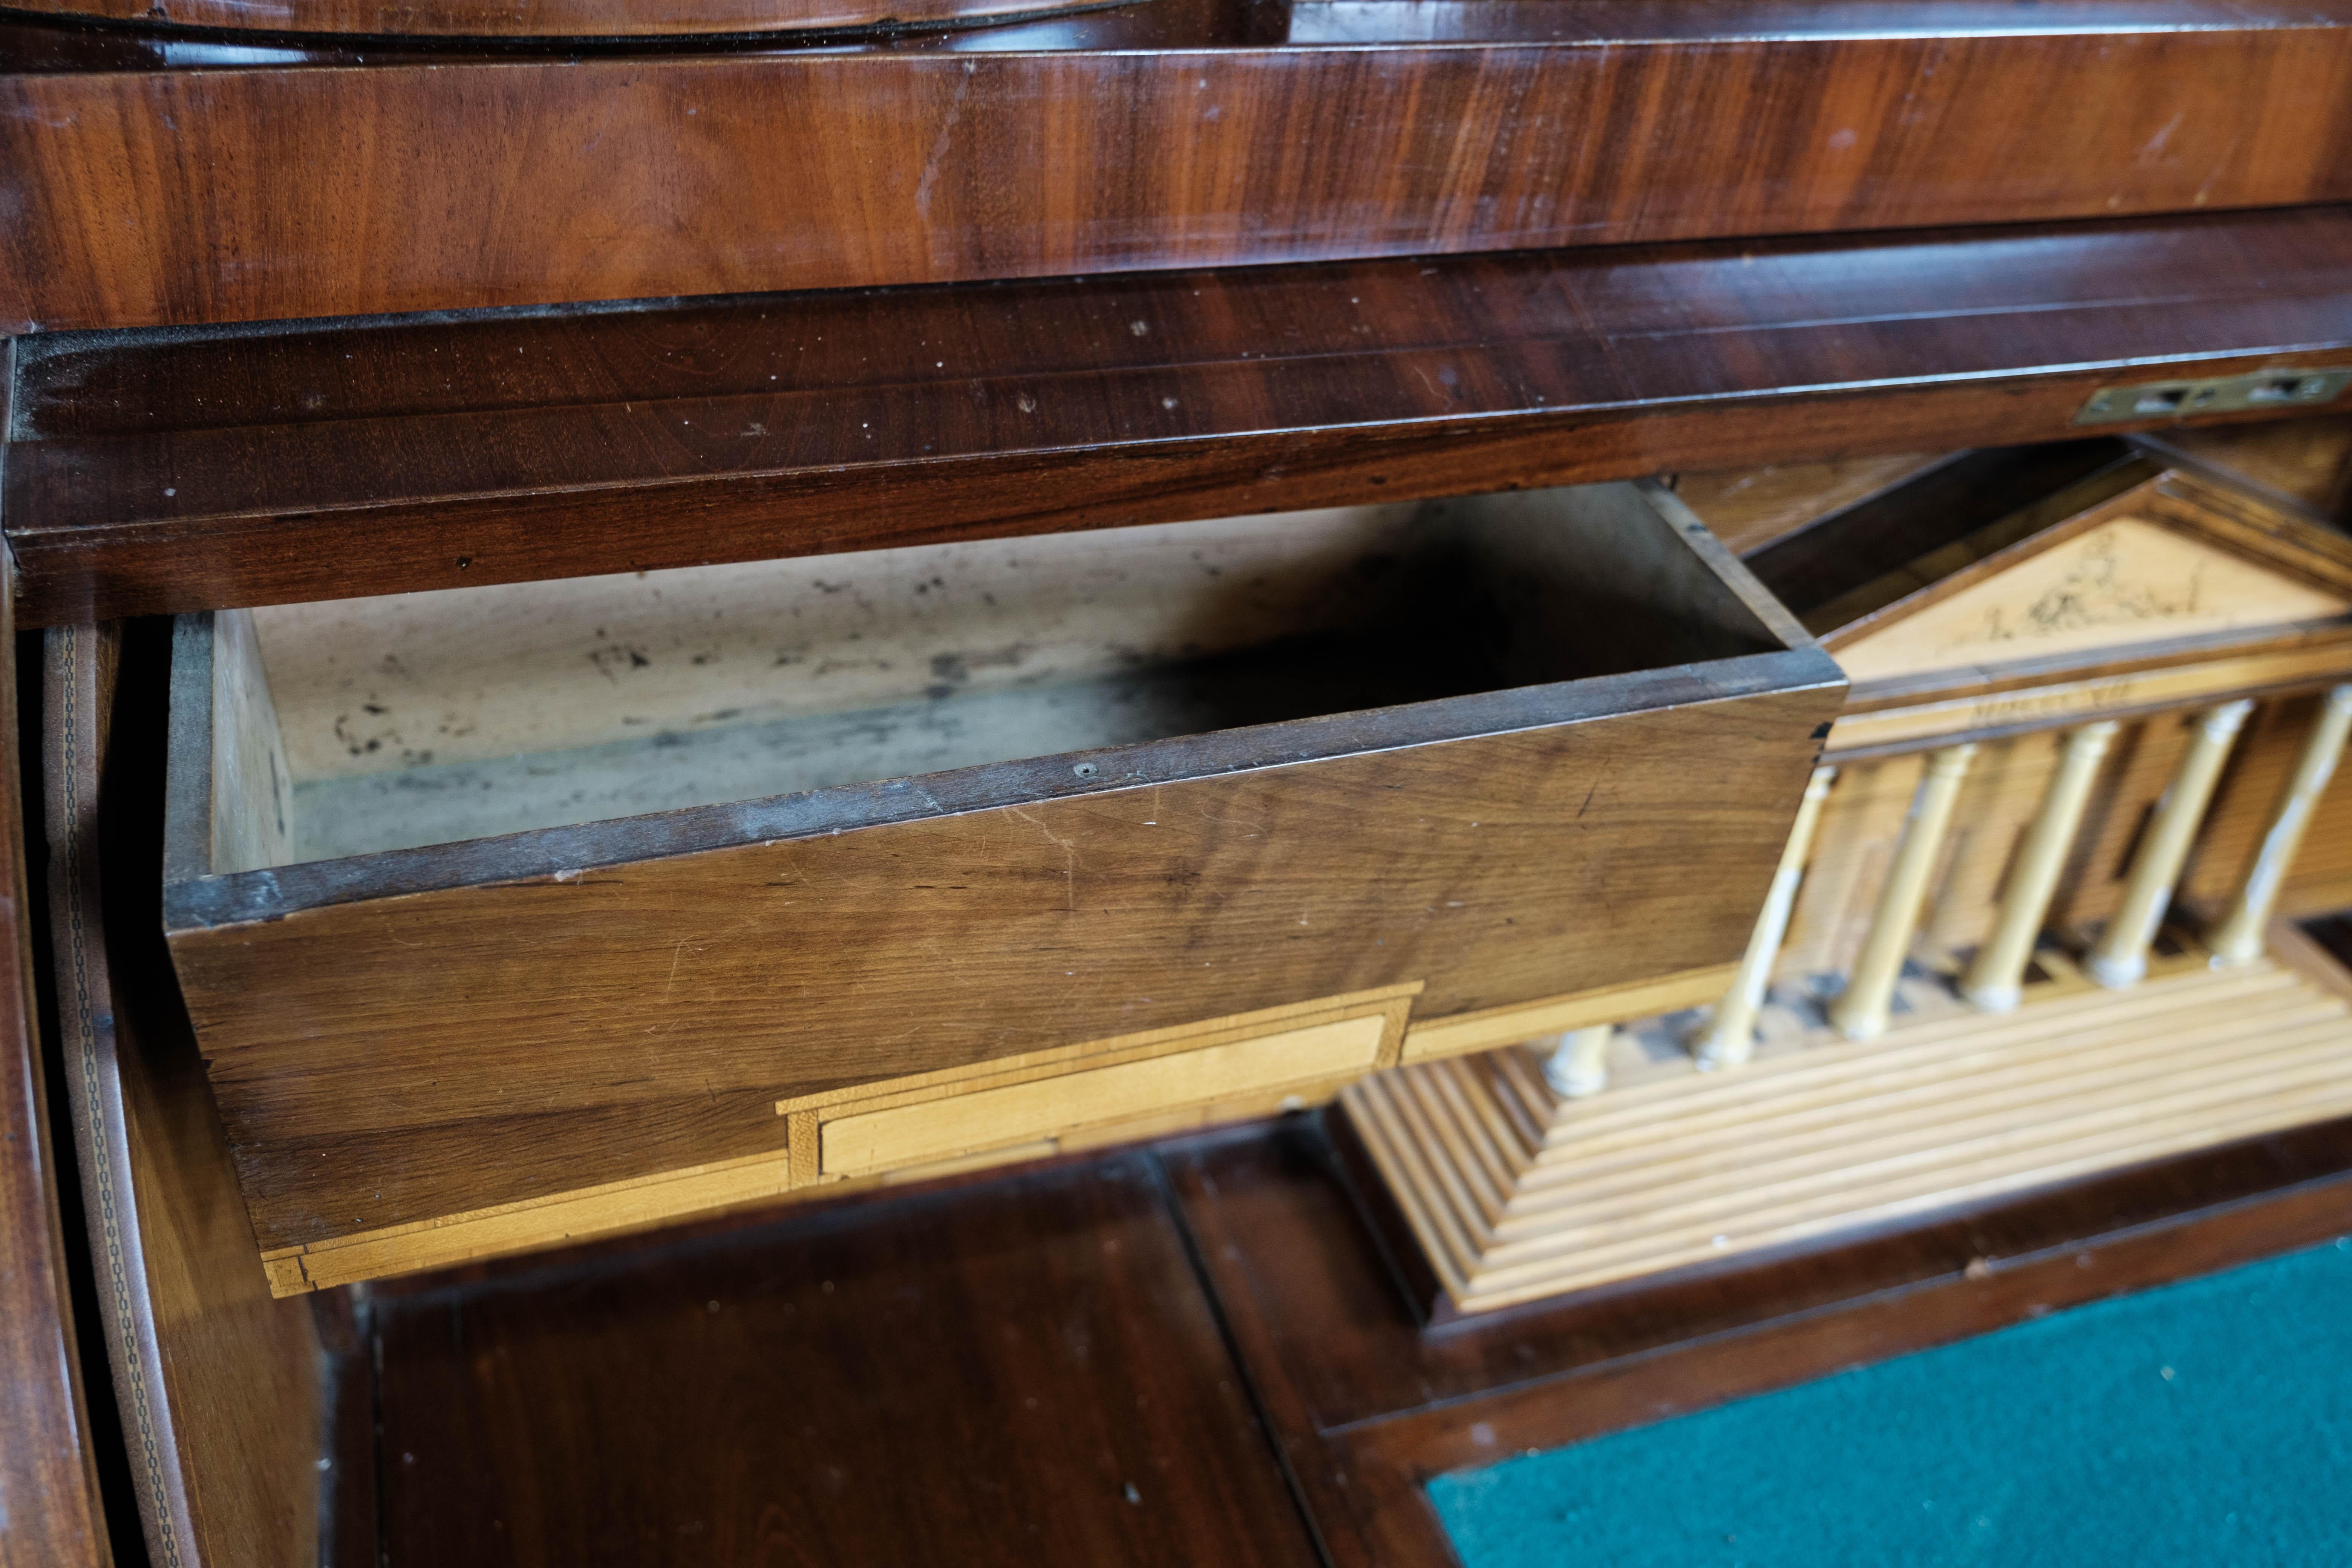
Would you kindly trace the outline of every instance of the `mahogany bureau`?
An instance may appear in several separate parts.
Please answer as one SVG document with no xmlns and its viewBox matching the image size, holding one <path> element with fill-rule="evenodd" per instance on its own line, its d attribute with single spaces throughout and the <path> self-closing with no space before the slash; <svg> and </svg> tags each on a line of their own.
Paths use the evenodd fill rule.
<svg viewBox="0 0 2352 1568">
<path fill-rule="evenodd" d="M 39 0 L 0 12 L 0 504 L 10 656 L 0 1205 L 0 1563 L 757 1560 L 779 1540 L 815 1560 L 1384 1561 L 1437 1549 L 1344 1526 L 1266 1339 L 1334 1279 L 1253 1296 L 1361 1232 L 1328 1189 L 1236 1150 L 1291 1148 L 1301 1124 L 1162 1157 L 1139 1142 L 1319 1106 L 1364 1076 L 1718 997 L 1742 962 L 1848 679 L 1748 563 L 1780 536 L 1757 465 L 1821 465 L 1797 489 L 1878 494 L 1931 454 L 2133 437 L 2145 463 L 2254 464 L 2226 433 L 2342 408 L 2352 363 L 2352 8 L 2148 1 L 1142 0 L 1125 5 L 838 0 L 278 0 L 266 6 Z M 797 1500 L 698 1537 L 635 1490 L 708 1428 L 808 1445 Z M 1136 1419 L 1056 1384 L 1047 1436 L 998 1372 L 1085 1342 L 1165 1410 L 1151 1459 L 1095 1476 L 1070 1431 L 1117 1452 Z M 1386 1281 L 1333 1293 L 1331 1354 L 1447 1357 Z M 816 1424 L 868 1396 L 932 1506 L 827 1479 L 856 1446 Z M 558 1340 L 536 1447 L 446 1414 Z M 546 1462 L 599 1500 L 524 1525 L 505 1467 Z M 1292 1205 L 1225 1249 L 1216 1173 Z M 996 1446 L 1049 1455 L 1017 1506 L 990 1492 Z M 527 1300 L 552 1340 L 509 1339 Z M 1066 1310 L 1058 1351 L 1022 1336 Z"/>
</svg>

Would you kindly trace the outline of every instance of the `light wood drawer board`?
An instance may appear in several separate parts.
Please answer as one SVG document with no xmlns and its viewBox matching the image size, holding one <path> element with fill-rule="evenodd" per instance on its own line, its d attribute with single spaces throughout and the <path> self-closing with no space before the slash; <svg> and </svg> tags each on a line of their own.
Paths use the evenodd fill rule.
<svg viewBox="0 0 2352 1568">
<path fill-rule="evenodd" d="M 2067 1027 L 2037 1026 L 2034 1012 L 1938 1024 L 1865 1047 L 1823 1047 L 1757 1063 L 1738 1073 L 1647 1084 L 1621 1109 L 1628 1133 L 1642 1126 L 1648 1152 L 1610 1134 L 1609 1096 L 1573 1108 L 1543 1147 L 1506 1148 L 1459 1135 L 1460 1109 L 1486 1096 L 1506 1102 L 1528 1091 L 1496 1057 L 1412 1067 L 1349 1088 L 1340 1100 L 1458 1310 L 1485 1310 L 1983 1198 L 2352 1111 L 2352 1010 L 2337 989 L 2266 962 L 2256 970 L 2177 973 L 2126 993 L 2068 996 L 2053 1005 Z M 1920 1113 L 1920 1084 L 1941 1063 L 1954 1114 Z M 1902 1069 L 1881 1074 L 1825 1071 L 1832 1052 Z M 1823 1095 L 1843 1098 L 1844 1116 L 1823 1121 Z M 1738 1104 L 1739 1116 L 1713 1114 L 1718 1098 Z M 1508 1199 L 1486 1195 L 1507 1178 Z"/>
<path fill-rule="evenodd" d="M 1727 991 L 1738 969 L 1735 963 L 1693 969 L 1631 984 L 1602 987 L 1525 1003 L 1416 1021 L 1408 1032 L 1402 1058 L 1407 1063 L 1525 1042 L 1601 1023 L 1617 1023 L 1713 1003 Z"/>
<path fill-rule="evenodd" d="M 1370 1067 L 1393 1063 L 1419 982 L 1076 1045 L 945 1072 L 781 1102 L 790 1141 L 784 1148 L 263 1252 L 262 1262 L 273 1293 L 283 1296 L 618 1234 L 805 1195 L 821 1181 L 824 1192 L 929 1179 L 1087 1146 L 1321 1102 Z M 1011 1090 L 1050 1094 L 1056 1084 L 1160 1067 L 1175 1075 L 1115 1103 L 1081 1103 L 1068 1122 L 1034 1119 L 1000 1135 L 908 1148 L 845 1172 L 821 1173 L 816 1157 L 824 1110 L 839 1108 L 883 1117 L 945 1113 L 970 1104 L 1002 1124 L 997 1096 Z"/>
<path fill-rule="evenodd" d="M 1383 1031 L 1382 1017 L 1370 1016 L 1301 1029 L 1262 1039 L 1151 1058 L 833 1120 L 821 1126 L 821 1171 L 825 1175 L 856 1175 L 894 1166 L 948 1159 L 1001 1143 L 1024 1142 L 1041 1134 L 1085 1128 L 1203 1099 L 1309 1082 L 1350 1070 L 1370 1070 L 1377 1064 Z"/>
<path fill-rule="evenodd" d="M 1402 984 L 1004 1059 L 958 1072 L 925 1074 L 776 1102 L 801 1152 L 801 1180 L 834 1180 L 962 1158 L 994 1146 L 1066 1138 L 1099 1125 L 1178 1115 L 1193 1107 L 1305 1089 L 1396 1063 L 1420 982 Z"/>
</svg>

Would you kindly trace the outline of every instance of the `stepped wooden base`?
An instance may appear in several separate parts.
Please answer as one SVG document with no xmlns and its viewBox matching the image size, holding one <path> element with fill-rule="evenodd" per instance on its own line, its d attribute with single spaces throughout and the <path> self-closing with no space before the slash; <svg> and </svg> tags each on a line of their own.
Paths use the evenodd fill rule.
<svg viewBox="0 0 2352 1568">
<path fill-rule="evenodd" d="M 1351 1086 L 1340 1104 L 1455 1311 L 1475 1313 L 1935 1210 L 2352 1112 L 2352 1008 L 2336 987 L 2267 958 L 2232 970 L 2182 965 L 2123 993 L 2060 984 L 2011 1015 L 1946 1012 L 1863 1045 L 1820 1036 L 1729 1072 L 1654 1075 L 1589 1100 L 1565 1100 L 1547 1088 L 1537 1055 L 1517 1048 L 1402 1068 Z"/>
</svg>

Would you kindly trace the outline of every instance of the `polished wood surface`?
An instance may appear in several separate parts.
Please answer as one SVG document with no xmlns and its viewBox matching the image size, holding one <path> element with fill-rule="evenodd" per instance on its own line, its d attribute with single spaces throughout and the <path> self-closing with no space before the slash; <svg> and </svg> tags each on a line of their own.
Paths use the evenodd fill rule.
<svg viewBox="0 0 2352 1568">
<path fill-rule="evenodd" d="M 1387 1259 L 1412 1259 L 1357 1218 L 1355 1191 L 1331 1146 L 1306 1129 L 1204 1141 L 1163 1155 L 1213 1292 L 1329 1561 L 1346 1567 L 1450 1563 L 1450 1551 L 1421 1486 L 1431 1476 L 1638 1425 L 2025 1320 L 2084 1301 L 2227 1267 L 2352 1231 L 2352 1123 L 2336 1121 L 2087 1181 L 2005 1204 L 1749 1262 L 1713 1266 L 1422 1331 Z"/>
<path fill-rule="evenodd" d="M 44 698 L 51 926 L 68 1083 L 108 1358 L 151 1562 L 301 1566 L 316 1561 L 324 1435 L 321 1349 L 307 1305 L 270 1298 L 196 1048 L 167 973 L 159 926 L 163 640 L 152 622 L 127 636 L 84 626 L 50 632 Z"/>
<path fill-rule="evenodd" d="M 1308 1566 L 1318 1561 L 1147 1158 L 1129 1154 L 879 1205 L 857 1205 L 647 1251 L 593 1257 L 376 1298 L 373 1311 L 383 1562 L 397 1564 L 907 1563 Z"/>
<path fill-rule="evenodd" d="M 380 1535 L 360 1537 L 400 1563 L 879 1562 L 1308 1562 L 1433 1568 L 1454 1560 L 1420 1488 L 1428 1476 L 1621 1428 L 2315 1241 L 2352 1229 L 2352 1126 L 2332 1123 L 1900 1228 L 1423 1332 L 1410 1313 L 1321 1137 L 1295 1120 L 1027 1173 L 835 1205 L 776 1222 L 698 1226 L 656 1246 L 611 1244 L 378 1289 L 357 1403 L 381 1409 L 379 1440 L 342 1449 L 355 1514 L 382 1477 Z"/>
<path fill-rule="evenodd" d="M 22 568 L 26 622 L 293 601 L 1617 478 L 1690 466 L 2061 438 L 2089 394 L 2147 358 L 2223 369 L 2344 362 L 2352 352 L 2352 212 L 2328 209 L 1959 235 L 1543 254 L 771 298 L 617 311 L 379 323 L 268 331 L 25 340 L 1 512 Z"/>
<path fill-rule="evenodd" d="M 413 64 L 374 56 L 350 69 L 181 69 L 0 74 L 0 331 L 126 327 L 1704 238 L 2068 219 L 2352 199 L 2341 147 L 2352 139 L 2352 4 L 2077 3 L 2033 7 L 1803 6 L 1769 0 L 1691 5 L 1297 6 L 1278 43 L 1248 43 L 1255 9 L 1197 0 L 1191 41 L 1150 48 L 990 47 L 985 30 L 929 48 Z"/>
<path fill-rule="evenodd" d="M 429 37 L 453 40 L 667 38 L 713 36 L 801 35 L 813 31 L 935 27 L 1086 9 L 1102 0 L 15 0 L 12 10 L 72 21 L 132 24 L 169 38 L 179 28 L 273 35 L 269 41 L 283 45 L 281 35 L 358 35 L 362 47 L 395 37 Z M 790 41 L 805 44 L 823 41 L 795 37 Z"/>
<path fill-rule="evenodd" d="M 0 1568 L 103 1568 L 113 1562 L 98 1470 L 100 1444 L 113 1435 L 94 1433 L 88 1408 L 58 1193 L 49 1098 L 37 1008 L 22 786 L 18 765 L 17 644 L 8 616 L 9 563 L 0 558 L 0 892 L 6 900 L 0 932 Z"/>
</svg>

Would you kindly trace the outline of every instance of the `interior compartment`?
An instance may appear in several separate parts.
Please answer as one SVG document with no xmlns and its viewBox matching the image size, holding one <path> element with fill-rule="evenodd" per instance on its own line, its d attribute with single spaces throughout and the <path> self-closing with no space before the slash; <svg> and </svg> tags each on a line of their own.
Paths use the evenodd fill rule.
<svg viewBox="0 0 2352 1568">
<path fill-rule="evenodd" d="M 215 617 L 214 874 L 280 866 L 1055 755 L 1233 728 L 1774 650 L 1780 644 L 1628 485 L 1200 521 L 258 609 Z"/>
</svg>

